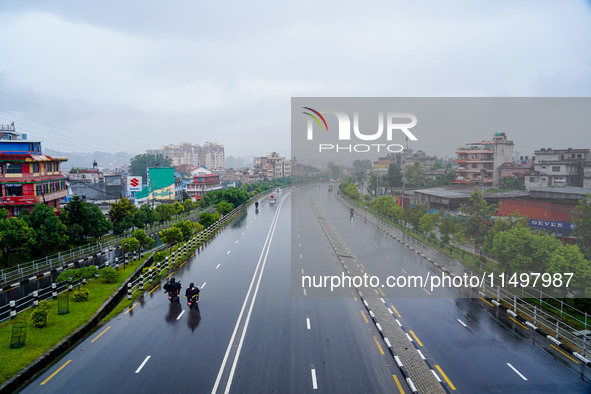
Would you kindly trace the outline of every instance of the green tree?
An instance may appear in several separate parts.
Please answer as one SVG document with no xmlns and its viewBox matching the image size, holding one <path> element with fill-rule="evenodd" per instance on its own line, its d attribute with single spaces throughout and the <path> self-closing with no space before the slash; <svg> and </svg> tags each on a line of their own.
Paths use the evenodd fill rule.
<svg viewBox="0 0 591 394">
<path fill-rule="evenodd" d="M 155 209 L 155 211 L 159 214 L 159 218 L 160 222 L 164 222 L 170 220 L 175 213 L 173 206 L 170 204 L 159 204 Z"/>
<path fill-rule="evenodd" d="M 367 174 L 372 168 L 372 164 L 371 160 L 367 159 L 361 160 L 357 159 L 352 163 L 353 169 L 353 176 L 357 184 L 362 185 L 365 181 Z"/>
<path fill-rule="evenodd" d="M 35 254 L 38 255 L 52 251 L 65 245 L 68 239 L 67 232 L 67 228 L 59 219 L 55 214 L 52 208 L 47 205 L 38 203 L 34 206 L 32 215 L 27 215 L 23 218 L 27 223 L 35 232 L 37 236 L 36 241 L 32 249 Z"/>
<path fill-rule="evenodd" d="M 146 249 L 151 249 L 155 241 L 155 240 L 150 237 L 146 234 L 144 230 L 138 229 L 132 232 L 131 236 L 136 239 L 137 239 L 140 244 L 140 246 L 145 248 Z"/>
<path fill-rule="evenodd" d="M 475 246 L 475 255 L 478 253 L 479 249 L 483 244 L 488 230 L 488 226 L 487 222 L 491 223 L 493 214 L 497 213 L 498 205 L 494 204 L 488 205 L 481 191 L 476 187 L 470 195 L 468 204 L 461 205 L 460 208 L 463 214 L 467 216 L 463 229 L 465 237 Z"/>
<path fill-rule="evenodd" d="M 67 226 L 67 233 L 70 243 L 77 245 L 84 243 L 87 235 L 92 227 L 88 217 L 88 204 L 81 200 L 80 196 L 74 196 L 70 202 L 64 207 L 60 216 L 61 222 Z"/>
<path fill-rule="evenodd" d="M 354 199 L 359 199 L 360 195 L 360 194 L 355 184 L 351 183 L 346 187 L 345 192 L 345 194 Z"/>
<path fill-rule="evenodd" d="M 429 235 L 435 230 L 435 225 L 433 217 L 429 214 L 424 214 L 426 215 L 421 216 L 419 220 L 419 231 L 424 234 Z"/>
<path fill-rule="evenodd" d="M 491 253 L 493 245 L 494 238 L 498 233 L 509 230 L 515 227 L 519 226 L 527 228 L 529 227 L 528 218 L 519 214 L 517 211 L 511 214 L 503 217 L 497 217 L 492 227 L 488 232 L 485 238 L 483 246 L 483 250 L 487 253 Z"/>
<path fill-rule="evenodd" d="M 184 211 L 185 212 L 189 212 L 193 210 L 196 206 L 196 204 L 194 204 L 190 198 L 188 198 L 183 201 Z"/>
<path fill-rule="evenodd" d="M 587 193 L 586 198 L 580 200 L 573 213 L 575 228 L 571 234 L 577 239 L 578 245 L 587 260 L 591 260 L 591 193 Z"/>
<path fill-rule="evenodd" d="M 104 235 L 108 233 L 112 228 L 112 224 L 105 216 L 97 205 L 87 203 L 87 212 L 88 222 L 92 224 L 89 229 L 88 234 L 89 236 L 97 238 L 98 237 L 99 239 Z"/>
<path fill-rule="evenodd" d="M 168 229 L 160 231 L 159 234 L 163 243 L 167 244 L 171 248 L 178 243 L 182 241 L 183 237 L 183 233 L 179 227 L 174 227 L 174 226 Z"/>
<path fill-rule="evenodd" d="M 121 247 L 124 251 L 129 252 L 133 252 L 139 250 L 140 246 L 140 244 L 139 240 L 134 237 L 128 237 L 130 238 L 126 238 L 121 241 Z"/>
<path fill-rule="evenodd" d="M 119 235 L 135 225 L 134 219 L 137 209 L 130 200 L 126 198 L 122 198 L 116 203 L 111 203 L 111 208 L 109 212 L 109 216 L 113 225 L 113 230 L 114 234 Z"/>
<path fill-rule="evenodd" d="M 503 177 L 501 181 L 501 186 L 504 188 L 514 190 L 525 190 L 525 187 L 517 178 L 513 177 Z"/>
<path fill-rule="evenodd" d="M 182 205 L 179 201 L 175 201 L 172 205 L 172 208 L 175 214 L 177 215 L 183 212 L 184 212 L 184 205 Z"/>
<path fill-rule="evenodd" d="M 400 167 L 394 164 L 390 164 L 388 168 L 388 187 L 390 187 L 392 193 L 393 188 L 402 187 L 403 185 L 403 176 Z"/>
<path fill-rule="evenodd" d="M 433 170 L 442 169 L 444 168 L 442 164 L 438 162 L 436 162 L 432 167 Z"/>
<path fill-rule="evenodd" d="M 139 154 L 130 159 L 130 164 L 129 171 L 130 175 L 135 176 L 141 176 L 146 177 L 147 173 L 147 168 L 152 167 L 172 167 L 172 159 L 168 157 L 161 154 L 154 155 L 152 154 Z"/>
<path fill-rule="evenodd" d="M 461 225 L 456 217 L 452 215 L 448 214 L 442 216 L 441 222 L 438 229 L 439 229 L 440 237 L 441 241 L 445 243 L 449 243 L 452 239 L 453 234 L 457 233 L 461 231 Z"/>
<path fill-rule="evenodd" d="M 214 215 L 209 212 L 203 212 L 203 213 L 199 215 L 199 223 L 205 228 L 207 228 L 211 226 L 216 220 L 214 216 Z"/>
<path fill-rule="evenodd" d="M 529 228 L 519 225 L 509 230 L 498 233 L 494 238 L 492 252 L 494 257 L 499 262 L 499 266 L 505 273 L 510 274 L 517 272 L 545 272 L 549 265 L 550 259 L 555 250 L 559 248 L 562 244 L 556 239 L 548 235 L 543 235 L 533 234 Z"/>
<path fill-rule="evenodd" d="M 370 207 L 374 209 L 380 213 L 394 220 L 398 219 L 402 212 L 402 208 L 397 205 L 396 201 L 393 196 L 382 196 L 370 202 Z"/>
<path fill-rule="evenodd" d="M 232 211 L 234 209 L 234 205 L 230 203 L 223 201 L 216 205 L 216 209 L 221 215 L 225 215 Z"/>
<path fill-rule="evenodd" d="M 330 169 L 332 178 L 335 179 L 337 179 L 340 175 L 341 170 L 339 166 L 334 163 L 330 162 L 328 164 L 328 168 Z"/>
<path fill-rule="evenodd" d="M 547 273 L 553 274 L 557 273 L 559 274 L 570 273 L 574 274 L 567 288 L 563 286 L 552 286 L 555 288 L 564 292 L 563 295 L 566 296 L 566 291 L 574 291 L 584 295 L 591 284 L 591 262 L 585 260 L 583 255 L 576 245 L 560 245 L 549 257 Z"/>
<path fill-rule="evenodd" d="M 194 231 L 194 227 L 193 223 L 188 220 L 184 221 L 180 221 L 173 226 L 176 227 L 180 229 L 182 233 L 182 241 L 186 241 L 190 240 L 191 236 L 192 236 Z"/>
<path fill-rule="evenodd" d="M 4 262 L 6 266 L 8 266 L 10 254 L 14 252 L 20 253 L 26 255 L 30 252 L 36 240 L 37 235 L 33 229 L 29 227 L 25 220 L 19 217 L 8 218 L 8 211 L 2 208 L 0 211 L 0 249 L 4 257 Z"/>
<path fill-rule="evenodd" d="M 406 170 L 406 183 L 409 188 L 421 188 L 425 186 L 426 178 L 425 171 L 421 165 L 417 162 L 415 162 L 414 165 Z"/>
</svg>

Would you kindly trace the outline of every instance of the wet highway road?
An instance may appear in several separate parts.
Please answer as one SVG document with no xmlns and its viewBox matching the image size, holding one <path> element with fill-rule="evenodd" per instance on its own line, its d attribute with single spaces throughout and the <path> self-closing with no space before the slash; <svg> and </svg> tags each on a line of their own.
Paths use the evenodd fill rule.
<svg viewBox="0 0 591 394">
<path fill-rule="evenodd" d="M 356 255 L 365 272 L 378 276 L 435 273 L 433 267 L 358 217 L 351 222 L 348 211 L 326 188 L 305 187 L 289 193 L 286 189 L 275 206 L 262 204 L 257 215 L 251 206 L 245 216 L 224 231 L 199 254 L 175 271 L 174 276 L 186 286 L 191 281 L 203 288 L 198 310 L 188 310 L 185 303 L 170 304 L 160 286 L 140 300 L 138 304 L 101 327 L 24 388 L 22 392 L 161 392 L 171 388 L 196 392 L 308 392 L 372 393 L 410 391 L 355 292 L 345 288 L 328 294 L 326 289 L 308 288 L 305 294 L 299 281 L 302 275 L 341 275 L 342 269 L 310 206 L 314 202 Z M 547 344 L 534 345 L 524 328 L 511 326 L 496 318 L 481 300 L 465 298 L 455 289 L 444 289 L 437 293 L 445 297 L 431 298 L 419 288 L 412 299 L 401 295 L 399 289 L 381 289 L 387 304 L 394 308 L 404 326 L 409 329 L 432 365 L 436 365 L 447 377 L 446 389 L 457 392 L 557 392 L 580 393 L 591 392 L 590 387 L 575 371 L 583 366 L 557 360 L 542 348 Z"/>
<path fill-rule="evenodd" d="M 476 296 L 471 299 L 457 289 L 441 289 L 432 295 L 422 289 L 403 290 L 386 286 L 378 290 L 407 329 L 412 331 L 432 365 L 438 365 L 458 392 L 522 392 L 591 393 L 591 386 L 579 376 L 585 366 L 561 357 L 560 361 L 540 347 L 549 348 L 549 344 L 537 334 L 528 332 L 527 328 L 513 322 L 500 322 L 485 306 L 485 301 Z M 314 194 L 315 202 L 342 237 L 366 272 L 382 279 L 380 283 L 384 283 L 386 276 L 393 275 L 441 275 L 438 269 L 368 223 L 356 215 L 351 222 L 347 208 L 337 202 L 337 197 L 324 191 Z"/>
<path fill-rule="evenodd" d="M 99 328 L 26 386 L 22 392 L 78 392 L 93 393 L 116 392 L 162 392 L 171 388 L 196 392 L 305 392 L 410 392 L 399 370 L 392 365 L 392 360 L 354 293 L 347 291 L 339 298 L 292 297 L 291 278 L 292 271 L 320 269 L 338 275 L 341 271 L 316 219 L 312 220 L 307 195 L 309 189 L 293 192 L 303 198 L 290 199 L 288 190 L 282 191 L 277 205 L 262 204 L 257 214 L 252 206 L 243 218 L 225 230 L 199 254 L 175 271 L 174 275 L 185 287 L 191 281 L 202 288 L 199 310 L 189 310 L 184 302 L 171 304 L 160 287 L 145 295 L 135 306 Z M 292 250 L 292 209 L 295 217 L 301 213 L 301 226 L 305 226 L 305 250 L 314 257 L 310 259 L 299 258 L 300 250 Z"/>
</svg>

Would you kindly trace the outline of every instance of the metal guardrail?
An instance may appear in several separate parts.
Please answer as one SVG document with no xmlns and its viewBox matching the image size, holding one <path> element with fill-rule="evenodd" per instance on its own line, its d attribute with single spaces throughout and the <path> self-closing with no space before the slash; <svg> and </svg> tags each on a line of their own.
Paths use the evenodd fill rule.
<svg viewBox="0 0 591 394">
<path fill-rule="evenodd" d="M 587 312 L 581 311 L 556 298 L 551 294 L 545 293 L 540 289 L 529 286 L 522 287 L 517 291 L 513 291 L 506 287 L 497 286 L 493 288 L 485 285 L 482 291 L 483 295 L 494 300 L 500 305 L 505 304 L 509 314 L 521 315 L 527 317 L 535 327 L 543 327 L 543 331 L 556 340 L 560 338 L 570 346 L 580 350 L 584 358 L 587 351 L 588 342 L 586 332 L 589 328 Z M 387 226 L 395 232 L 397 238 L 408 244 L 418 252 L 449 268 L 453 274 L 460 275 L 466 274 L 480 277 L 484 273 L 492 272 L 496 277 L 503 274 L 508 284 L 509 276 L 487 263 L 473 258 L 469 253 L 464 250 L 427 237 L 410 228 L 402 226 L 394 220 L 370 208 L 368 212 L 381 222 L 380 225 Z M 351 205 L 360 206 L 343 196 L 344 201 Z M 568 319 L 575 322 L 581 327 L 576 327 L 566 321 Z M 453 254 L 458 253 L 465 262 L 457 259 Z M 584 316 L 583 320 L 578 316 Z"/>
<path fill-rule="evenodd" d="M 56 254 L 24 264 L 20 264 L 15 267 L 0 270 L 0 285 L 11 284 L 14 282 L 31 277 L 45 271 L 51 271 L 57 267 L 63 266 L 64 262 L 75 260 L 104 250 L 120 244 L 122 240 L 130 236 L 133 230 L 129 230 L 124 234 L 104 242 L 99 242 L 89 245 L 85 245 L 69 251 L 60 252 Z M 168 228 L 180 221 L 193 219 L 209 209 L 205 209 L 200 211 L 183 216 L 177 217 L 164 222 L 150 226 L 146 226 L 143 230 L 147 233 L 157 232 L 165 228 Z"/>
<path fill-rule="evenodd" d="M 265 191 L 251 198 L 244 204 L 236 208 L 227 214 L 222 216 L 214 224 L 193 236 L 192 239 L 186 242 L 163 261 L 158 263 L 155 270 L 150 270 L 147 276 L 142 273 L 136 280 L 128 283 L 128 299 L 132 297 L 133 293 L 139 290 L 144 288 L 148 280 L 150 284 L 154 280 L 156 270 L 161 275 L 162 271 L 166 266 L 169 270 L 177 263 L 177 259 L 182 255 L 186 255 L 188 249 L 195 249 L 212 238 L 238 214 L 246 208 L 250 204 L 269 191 Z M 11 301 L 7 304 L 0 307 L 0 322 L 4 321 L 36 305 L 38 301 L 57 297 L 57 294 L 79 284 L 70 284 L 66 282 L 54 283 L 42 289 L 34 291 L 18 300 Z M 118 267 L 128 263 L 128 256 L 120 260 L 115 259 L 114 267 Z M 158 226 L 151 227 L 149 231 L 157 231 L 165 227 L 170 221 Z M 129 257 L 133 260 L 142 256 L 142 252 L 138 254 L 134 253 L 129 253 Z M 97 266 L 99 268 L 112 265 L 107 261 Z M 165 249 L 166 244 L 152 250 L 155 251 Z M 29 276 L 48 268 L 46 267 L 34 272 L 30 271 Z M 205 209 L 187 217 L 193 217 L 205 211 Z M 40 266 L 36 263 L 31 265 L 34 268 Z M 59 267 L 64 267 L 60 263 Z M 173 224 L 179 221 L 177 219 Z"/>
</svg>

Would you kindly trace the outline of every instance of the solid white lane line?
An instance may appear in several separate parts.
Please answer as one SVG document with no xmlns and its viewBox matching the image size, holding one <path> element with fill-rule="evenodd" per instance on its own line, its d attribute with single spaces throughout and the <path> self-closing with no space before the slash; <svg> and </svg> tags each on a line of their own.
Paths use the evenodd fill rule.
<svg viewBox="0 0 591 394">
<path fill-rule="evenodd" d="M 306 319 L 307 323 L 307 329 L 310 330 L 311 328 L 310 324 L 310 320 L 308 316 Z"/>
<path fill-rule="evenodd" d="M 456 320 L 465 327 L 467 327 L 467 325 L 459 319 Z"/>
<path fill-rule="evenodd" d="M 202 289 L 206 284 L 206 282 L 204 282 L 202 286 L 199 288 Z"/>
<path fill-rule="evenodd" d="M 138 368 L 135 372 L 135 373 L 139 373 L 144 366 L 151 357 L 152 356 L 148 355 Z"/>
<path fill-rule="evenodd" d="M 185 310 L 182 310 L 178 317 L 175 319 L 178 320 L 182 317 L 185 312 Z"/>
<path fill-rule="evenodd" d="M 528 379 L 523 375 L 514 367 L 509 363 L 506 364 L 517 374 L 524 380 L 527 381 Z"/>
<path fill-rule="evenodd" d="M 247 313 L 242 332 L 238 344 L 237 348 L 227 381 L 224 393 L 229 393 L 231 386 L 234 374 L 247 330 L 252 312 L 260 285 L 268 255 L 275 231 L 279 215 L 282 205 L 285 200 L 285 197 L 279 204 L 270 227 L 262 250 L 250 284 L 249 289 L 253 289 L 252 298 L 249 306 L 247 305 L 250 295 L 250 290 L 247 294 L 245 298 L 227 349 L 212 390 L 212 394 L 216 393 L 222 377 L 233 344 L 239 329 L 240 323 L 245 312 Z M 259 265 L 261 268 L 259 271 Z M 256 286 L 253 286 L 256 282 Z"/>
<path fill-rule="evenodd" d="M 311 369 L 312 380 L 313 388 L 315 391 L 318 387 L 317 386 L 316 374 L 315 369 Z"/>
<path fill-rule="evenodd" d="M 219 268 L 221 264 L 218 264 L 216 267 L 217 270 Z"/>
</svg>

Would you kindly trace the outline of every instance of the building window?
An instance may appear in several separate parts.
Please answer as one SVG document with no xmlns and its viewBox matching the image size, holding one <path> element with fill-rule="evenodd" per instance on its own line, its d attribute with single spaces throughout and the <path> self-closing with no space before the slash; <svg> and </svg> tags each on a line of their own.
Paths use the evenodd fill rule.
<svg viewBox="0 0 591 394">
<path fill-rule="evenodd" d="M 33 163 L 33 172 L 35 173 L 39 173 L 39 163 Z"/>
<path fill-rule="evenodd" d="M 472 164 L 472 168 L 477 168 L 477 164 Z"/>
<path fill-rule="evenodd" d="M 10 185 L 5 185 L 5 189 L 6 195 L 7 197 L 12 196 L 23 196 L 23 185 L 21 184 L 12 184 Z"/>
<path fill-rule="evenodd" d="M 560 172 L 560 166 L 553 166 L 552 168 L 552 172 Z"/>
<path fill-rule="evenodd" d="M 14 163 L 8 162 L 4 165 L 6 165 L 6 173 L 9 174 L 22 174 L 22 164 L 20 163 Z"/>
</svg>

